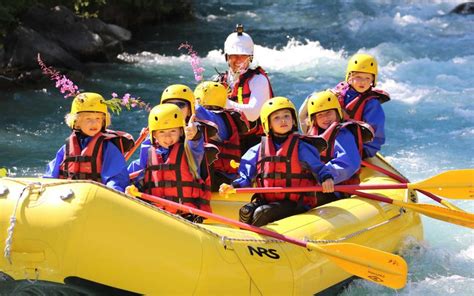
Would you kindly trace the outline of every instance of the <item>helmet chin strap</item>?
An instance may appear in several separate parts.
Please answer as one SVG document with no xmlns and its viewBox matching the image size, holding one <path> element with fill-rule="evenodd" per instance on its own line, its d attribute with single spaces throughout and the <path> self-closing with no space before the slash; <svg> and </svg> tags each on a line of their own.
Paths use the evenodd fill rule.
<svg viewBox="0 0 474 296">
<path fill-rule="evenodd" d="M 227 62 L 230 71 L 229 71 L 232 76 L 234 76 L 234 78 L 238 78 L 239 75 L 246 72 L 250 67 L 251 61 L 252 63 L 252 59 L 250 56 L 250 61 L 248 65 L 245 69 L 239 69 L 239 71 L 234 71 L 230 65 L 229 61 L 228 64 Z"/>
<path fill-rule="evenodd" d="M 240 74 L 246 72 L 244 71 L 240 71 L 234 72 L 232 68 L 230 66 L 229 68 L 229 73 L 232 77 L 233 79 L 231 80 L 235 81 L 239 78 Z M 245 70 L 247 70 L 246 68 Z"/>
</svg>

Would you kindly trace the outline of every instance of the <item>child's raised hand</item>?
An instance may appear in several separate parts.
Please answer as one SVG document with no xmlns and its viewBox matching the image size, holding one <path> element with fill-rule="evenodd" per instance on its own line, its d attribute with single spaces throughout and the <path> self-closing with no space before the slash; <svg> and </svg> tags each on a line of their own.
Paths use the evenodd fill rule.
<svg viewBox="0 0 474 296">
<path fill-rule="evenodd" d="M 230 191 L 235 188 L 232 187 L 234 186 L 224 183 L 222 183 L 219 188 L 219 194 L 222 195 L 227 195 L 229 191 Z"/>
<path fill-rule="evenodd" d="M 196 136 L 198 129 L 197 131 L 197 126 L 195 122 L 196 120 L 196 116 L 194 113 L 190 118 L 188 123 L 184 130 L 186 139 L 191 140 Z"/>
<path fill-rule="evenodd" d="M 125 188 L 125 194 L 133 196 L 135 196 L 135 193 L 139 192 L 138 191 L 138 187 L 137 189 L 135 185 L 130 185 Z"/>
<path fill-rule="evenodd" d="M 327 179 L 321 184 L 323 189 L 323 193 L 330 193 L 334 192 L 334 180 L 332 178 L 328 178 L 330 179 Z"/>
</svg>

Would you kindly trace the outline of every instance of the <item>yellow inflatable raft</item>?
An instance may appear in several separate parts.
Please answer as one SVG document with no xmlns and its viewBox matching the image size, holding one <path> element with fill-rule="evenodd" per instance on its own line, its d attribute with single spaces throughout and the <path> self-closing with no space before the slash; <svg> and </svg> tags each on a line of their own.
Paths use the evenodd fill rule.
<svg viewBox="0 0 474 296">
<path fill-rule="evenodd" d="M 156 208 L 136 198 L 122 194 L 94 182 L 31 178 L 1 178 L 0 183 L 0 247 L 2 254 L 0 261 L 0 295 L 36 289 L 48 295 L 50 291 L 64 291 L 64 296 L 79 291 L 86 294 L 125 295 L 143 294 L 150 295 L 313 295 L 334 288 L 350 279 L 351 275 L 320 253 L 302 247 L 210 220 L 203 224 L 195 224 Z M 349 242 L 389 252 L 396 253 L 406 241 L 424 239 L 421 219 L 417 213 L 388 204 L 355 197 L 321 206 L 305 213 L 274 222 L 263 228 L 294 238 L 320 244 Z M 238 209 L 250 199 L 250 195 L 236 195 L 225 198 L 215 195 L 211 201 L 214 213 L 238 220 Z M 361 177 L 364 184 L 389 184 L 398 182 L 364 167 Z M 417 202 L 416 194 L 408 190 L 381 190 L 375 193 L 400 201 Z M 370 161 L 394 173 L 398 173 L 380 157 Z"/>
</svg>

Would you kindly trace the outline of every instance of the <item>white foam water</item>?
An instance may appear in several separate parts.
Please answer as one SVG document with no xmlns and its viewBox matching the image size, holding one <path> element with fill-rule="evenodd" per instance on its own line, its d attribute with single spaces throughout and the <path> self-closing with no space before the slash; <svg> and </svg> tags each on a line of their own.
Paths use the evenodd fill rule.
<svg viewBox="0 0 474 296">
<path fill-rule="evenodd" d="M 128 92 L 140 97 L 153 105 L 158 103 L 162 92 L 168 84 L 179 83 L 196 86 L 188 56 L 176 48 L 189 37 L 198 36 L 188 41 L 198 49 L 206 80 L 216 74 L 214 67 L 223 72 L 226 66 L 222 48 L 224 39 L 237 23 L 243 23 L 256 42 L 254 65 L 259 65 L 268 71 L 276 94 L 291 97 L 298 107 L 307 95 L 316 90 L 323 90 L 344 79 L 347 59 L 356 52 L 365 52 L 375 55 L 379 63 L 378 86 L 391 94 L 391 101 L 383 105 L 386 117 L 386 143 L 382 150 L 388 160 L 412 181 L 420 181 L 449 169 L 474 168 L 474 30 L 474 17 L 448 14 L 452 8 L 463 1 L 265 1 L 196 1 L 197 20 L 190 24 L 173 24 L 153 32 L 145 43 L 156 44 L 155 38 L 165 38 L 169 48 L 148 48 L 121 54 L 119 58 L 129 64 L 93 66 L 93 75 L 81 83 L 80 88 L 105 94 Z M 397 292 L 359 279 L 350 285 L 341 295 L 470 295 L 474 289 L 474 234 L 472 230 L 424 216 L 425 241 L 421 243 L 408 243 L 404 254 L 409 264 L 408 285 Z M 8 166 L 16 176 L 39 175 L 70 132 L 62 122 L 70 104 L 53 87 L 34 91 L 19 91 L 13 94 L 4 93 L 0 112 L 0 166 Z M 146 123 L 147 115 L 145 111 L 134 111 L 113 117 L 114 128 L 126 130 L 136 135 Z M 474 212 L 472 200 L 450 200 L 456 205 L 470 212 Z M 420 195 L 420 202 L 439 205 L 427 197 Z"/>
</svg>

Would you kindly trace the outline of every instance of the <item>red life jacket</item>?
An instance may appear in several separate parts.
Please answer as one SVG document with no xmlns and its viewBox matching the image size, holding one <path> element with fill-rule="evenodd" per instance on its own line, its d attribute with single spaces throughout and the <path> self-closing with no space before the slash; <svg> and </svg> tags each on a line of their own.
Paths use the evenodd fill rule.
<svg viewBox="0 0 474 296">
<path fill-rule="evenodd" d="M 265 72 L 260 66 L 254 69 L 249 69 L 244 73 L 240 75 L 232 90 L 228 95 L 228 99 L 229 99 L 240 104 L 248 104 L 250 98 L 251 92 L 249 82 L 255 75 L 264 75 L 268 82 L 269 88 L 270 98 L 274 97 L 274 95 L 270 81 L 266 72 Z M 248 134 L 265 135 L 259 118 L 258 120 L 250 122 L 251 128 Z M 226 72 L 219 76 L 218 82 L 222 83 L 226 88 L 231 89 L 227 84 L 228 72 Z"/>
<path fill-rule="evenodd" d="M 237 174 L 237 168 L 230 167 L 230 161 L 233 160 L 237 162 L 240 162 L 241 155 L 240 140 L 241 135 L 249 131 L 249 124 L 244 114 L 237 110 L 229 109 L 223 109 L 225 110 L 213 111 L 212 112 L 222 115 L 222 118 L 225 123 L 228 132 L 230 136 L 229 140 L 217 141 L 210 137 L 206 133 L 206 142 L 213 144 L 219 149 L 218 159 L 214 161 L 213 165 L 215 170 L 231 174 Z"/>
<path fill-rule="evenodd" d="M 365 106 L 369 100 L 376 99 L 382 104 L 390 100 L 389 94 L 379 89 L 372 88 L 365 92 L 357 96 L 350 102 L 346 105 L 344 102 L 344 98 L 347 92 L 350 88 L 350 85 L 346 82 L 341 82 L 333 89 L 338 97 L 339 102 L 341 106 L 344 110 L 348 118 L 353 119 L 359 121 L 363 121 L 363 113 Z"/>
<path fill-rule="evenodd" d="M 335 147 L 335 143 L 337 136 L 341 129 L 347 128 L 353 135 L 355 139 L 359 154 L 362 158 L 363 148 L 363 143 L 372 141 L 374 133 L 372 127 L 368 124 L 364 122 L 360 121 L 349 120 L 341 123 L 335 122 L 330 125 L 322 134 L 322 137 L 327 141 L 328 145 L 326 149 L 320 153 L 320 157 L 322 162 L 326 163 L 334 158 Z M 360 184 L 360 169 L 350 178 L 340 183 L 341 185 L 345 185 Z M 313 125 L 308 132 L 309 135 L 313 135 L 315 136 L 319 134 L 319 129 Z"/>
<path fill-rule="evenodd" d="M 259 160 L 257 163 L 257 171 L 256 182 L 258 187 L 295 187 L 314 186 L 319 184 L 310 170 L 302 167 L 299 160 L 298 149 L 300 138 L 297 133 L 293 133 L 287 138 L 278 151 L 275 151 L 275 147 L 272 140 L 268 137 L 262 137 L 259 155 Z M 260 195 L 268 202 L 289 199 L 295 202 L 301 202 L 305 205 L 312 207 L 316 207 L 316 193 L 307 192 L 305 193 L 267 193 Z"/>
<path fill-rule="evenodd" d="M 109 140 L 120 150 L 123 155 L 132 149 L 135 143 L 132 135 L 128 133 L 121 131 L 117 131 L 106 129 L 104 133 L 104 136 L 105 134 L 107 140 Z"/>
<path fill-rule="evenodd" d="M 184 143 L 178 143 L 173 145 L 170 149 L 169 156 L 165 162 L 160 155 L 156 153 L 156 148 L 152 145 L 148 151 L 148 158 L 144 181 L 144 190 L 146 193 L 160 197 L 192 207 L 211 212 L 210 201 L 211 194 L 210 187 L 210 181 L 209 177 L 204 180 L 195 178 L 190 171 L 187 160 L 184 147 Z M 171 213 L 177 213 L 176 209 L 164 208 Z"/>
<path fill-rule="evenodd" d="M 103 146 L 103 142 L 105 138 L 104 134 L 100 132 L 95 135 L 84 149 L 81 149 L 76 132 L 73 132 L 66 140 L 64 157 L 59 169 L 59 178 L 62 179 L 85 180 L 91 180 L 99 182 L 102 182 L 101 177 Z"/>
<path fill-rule="evenodd" d="M 96 134 L 84 149 L 81 149 L 79 143 L 76 132 L 73 132 L 66 140 L 64 157 L 59 169 L 59 179 L 93 180 L 101 183 L 101 176 L 103 149 L 103 141 L 109 141 L 112 143 L 124 154 L 133 147 L 134 143 L 133 137 L 129 134 L 121 131 L 107 130 Z"/>
</svg>

